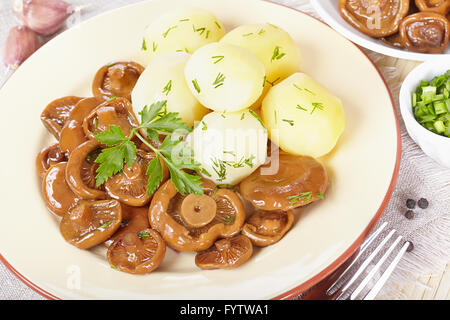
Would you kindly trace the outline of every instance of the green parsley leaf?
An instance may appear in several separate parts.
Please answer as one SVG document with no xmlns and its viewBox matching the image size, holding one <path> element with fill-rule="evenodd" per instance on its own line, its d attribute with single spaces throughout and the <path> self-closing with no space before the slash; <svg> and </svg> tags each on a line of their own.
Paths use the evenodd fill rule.
<svg viewBox="0 0 450 320">
<path fill-rule="evenodd" d="M 97 170 L 96 183 L 98 187 L 112 176 L 120 172 L 126 163 L 129 167 L 135 162 L 137 148 L 132 140 L 134 135 L 157 155 L 148 165 L 146 172 L 149 177 L 147 192 L 150 196 L 158 188 L 162 180 L 163 172 L 162 166 L 160 161 L 164 161 L 170 173 L 172 181 L 179 192 L 183 194 L 190 193 L 203 194 L 201 176 L 186 172 L 185 170 L 201 171 L 200 164 L 194 161 L 193 151 L 181 137 L 192 129 L 178 117 L 178 113 L 168 113 L 166 109 L 166 99 L 145 107 L 140 114 L 142 120 L 140 125 L 132 129 L 128 137 L 124 135 L 120 127 L 112 126 L 107 130 L 94 136 L 96 139 L 107 146 L 99 154 L 95 161 L 100 164 Z M 141 128 L 147 131 L 147 136 L 156 141 L 160 132 L 164 132 L 168 134 L 159 149 L 152 145 L 140 133 Z"/>
<path fill-rule="evenodd" d="M 126 138 L 122 131 L 120 127 L 113 125 L 111 125 L 108 130 L 99 133 L 95 135 L 95 138 L 101 143 L 106 145 L 107 146 L 113 146 L 125 141 L 127 139 Z"/>
<path fill-rule="evenodd" d="M 147 188 L 147 195 L 150 196 L 153 194 L 160 185 L 162 181 L 163 177 L 163 170 L 159 157 L 156 157 L 152 160 L 151 160 L 147 168 L 146 174 L 150 176 L 149 177 Z"/>
<path fill-rule="evenodd" d="M 95 162 L 100 164 L 96 171 L 97 172 L 96 179 L 96 185 L 99 186 L 105 182 L 112 176 L 118 173 L 123 169 L 124 165 L 124 161 L 129 166 L 131 166 L 136 158 L 136 147 L 133 142 L 127 140 L 122 142 L 116 146 L 108 148 L 103 149 L 96 159 Z"/>
</svg>

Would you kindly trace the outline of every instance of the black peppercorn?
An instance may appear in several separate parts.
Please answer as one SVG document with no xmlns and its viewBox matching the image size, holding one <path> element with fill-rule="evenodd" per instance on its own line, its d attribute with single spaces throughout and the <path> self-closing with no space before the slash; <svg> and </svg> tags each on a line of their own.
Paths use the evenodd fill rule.
<svg viewBox="0 0 450 320">
<path fill-rule="evenodd" d="M 406 251 L 409 252 L 411 252 L 414 248 L 414 246 L 412 242 L 411 241 L 407 241 L 409 242 L 409 245 Z"/>
<path fill-rule="evenodd" d="M 428 199 L 422 198 L 418 200 L 418 205 L 421 209 L 425 209 L 427 208 L 429 204 L 427 200 Z"/>
<path fill-rule="evenodd" d="M 405 217 L 408 219 L 413 219 L 414 217 L 414 212 L 411 210 L 407 210 L 405 214 Z"/>
<path fill-rule="evenodd" d="M 408 209 L 414 209 L 416 204 L 416 201 L 412 199 L 407 199 L 406 201 L 406 205 Z"/>
</svg>

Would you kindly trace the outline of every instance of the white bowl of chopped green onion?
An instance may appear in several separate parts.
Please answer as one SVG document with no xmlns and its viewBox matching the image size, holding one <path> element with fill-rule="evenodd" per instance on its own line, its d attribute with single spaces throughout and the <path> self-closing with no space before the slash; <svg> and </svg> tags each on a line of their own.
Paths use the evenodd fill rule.
<svg viewBox="0 0 450 320">
<path fill-rule="evenodd" d="M 445 60 L 437 59 L 434 61 L 429 61 L 422 64 L 417 67 L 407 76 L 402 85 L 400 92 L 400 110 L 408 132 L 411 137 L 421 148 L 426 154 L 442 165 L 450 168 L 450 60 Z"/>
</svg>

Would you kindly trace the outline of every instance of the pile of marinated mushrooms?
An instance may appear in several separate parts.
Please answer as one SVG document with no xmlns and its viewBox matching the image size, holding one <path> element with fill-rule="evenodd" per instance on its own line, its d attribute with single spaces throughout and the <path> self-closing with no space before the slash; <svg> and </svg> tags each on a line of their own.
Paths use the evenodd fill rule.
<svg viewBox="0 0 450 320">
<path fill-rule="evenodd" d="M 403 48 L 413 52 L 426 53 L 441 53 L 447 48 L 450 37 L 450 0 L 377 0 L 373 1 L 361 0 L 339 0 L 339 8 L 341 15 L 347 22 L 360 31 L 374 38 L 379 38 L 388 44 L 398 48 Z"/>
<path fill-rule="evenodd" d="M 294 209 L 322 198 L 327 186 L 327 174 L 323 166 L 310 156 L 295 156 L 283 153 L 277 148 L 270 153 L 278 153 L 279 169 L 274 175 L 264 175 L 260 173 L 270 162 L 260 167 L 236 186 L 222 186 L 202 177 L 203 194 L 181 194 L 176 188 L 165 167 L 160 187 L 150 197 L 146 191 L 148 178 L 146 168 L 155 155 L 145 145 L 137 143 L 136 160 L 131 167 L 126 166 L 100 186 L 96 185 L 96 174 L 99 164 L 95 160 L 105 146 L 95 139 L 93 132 L 101 132 L 113 125 L 120 126 L 125 134 L 139 123 L 131 106 L 130 93 L 143 69 L 138 63 L 120 61 L 101 68 L 93 81 L 93 97 L 84 98 L 72 96 L 64 97 L 51 102 L 41 114 L 42 123 L 59 142 L 42 149 L 36 160 L 37 171 L 42 181 L 43 197 L 49 210 L 60 218 L 60 232 L 67 242 L 81 249 L 87 249 L 100 245 L 107 247 L 107 259 L 112 267 L 127 273 L 144 274 L 155 270 L 163 261 L 167 245 L 177 251 L 196 252 L 195 264 L 202 269 L 231 268 L 239 266 L 252 256 L 254 246 L 263 247 L 277 243 L 294 225 Z"/>
</svg>

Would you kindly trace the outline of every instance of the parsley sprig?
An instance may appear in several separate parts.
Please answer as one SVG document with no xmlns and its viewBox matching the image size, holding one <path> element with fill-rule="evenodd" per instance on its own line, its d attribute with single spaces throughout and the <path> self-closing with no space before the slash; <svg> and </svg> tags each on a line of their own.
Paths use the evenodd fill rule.
<svg viewBox="0 0 450 320">
<path fill-rule="evenodd" d="M 172 182 L 181 194 L 193 193 L 198 194 L 203 194 L 202 184 L 200 176 L 188 173 L 184 170 L 192 170 L 199 173 L 201 165 L 193 160 L 193 154 L 186 142 L 182 140 L 183 135 L 192 129 L 180 120 L 177 113 L 168 113 L 166 109 L 167 100 L 154 103 L 150 106 L 145 106 L 141 113 L 141 124 L 131 130 L 129 135 L 125 136 L 121 128 L 112 124 L 109 129 L 95 135 L 96 140 L 108 147 L 103 149 L 95 161 L 100 164 L 96 171 L 96 183 L 99 187 L 112 176 L 118 173 L 123 169 L 124 165 L 130 166 L 135 162 L 137 149 L 132 139 L 136 137 L 155 153 L 156 157 L 149 163 L 146 172 L 149 177 L 146 194 L 151 195 L 159 186 L 162 181 L 163 175 L 162 161 L 166 165 L 170 173 Z M 154 142 L 158 141 L 159 133 L 166 133 L 167 135 L 160 147 L 156 148 L 143 136 L 141 130 L 145 130 L 148 137 Z"/>
</svg>

